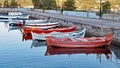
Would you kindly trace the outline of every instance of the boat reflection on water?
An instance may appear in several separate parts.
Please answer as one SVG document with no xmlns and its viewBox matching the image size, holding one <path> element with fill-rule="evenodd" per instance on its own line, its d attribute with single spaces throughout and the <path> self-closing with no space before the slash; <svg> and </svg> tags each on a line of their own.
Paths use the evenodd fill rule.
<svg viewBox="0 0 120 68">
<path fill-rule="evenodd" d="M 21 27 L 13 26 L 9 26 L 9 31 L 14 30 L 20 30 L 22 34 L 22 41 L 32 40 L 30 41 L 32 41 L 31 48 L 35 47 L 46 46 L 46 41 L 33 40 L 32 38 L 32 34 L 29 32 L 30 33 L 26 33 L 22 32 Z"/>
<path fill-rule="evenodd" d="M 22 41 L 32 40 L 32 34 L 30 33 L 23 33 L 22 37 Z"/>
<path fill-rule="evenodd" d="M 16 26 L 12 26 L 8 25 L 9 23 L 7 24 L 8 26 L 7 29 L 8 27 L 8 31 L 15 30 L 20 30 L 22 33 L 21 27 Z"/>
<path fill-rule="evenodd" d="M 22 40 L 23 41 L 32 40 L 31 48 L 35 47 L 46 46 L 46 41 L 37 40 L 33 40 L 32 38 L 32 34 L 30 33 L 23 33 Z"/>
<path fill-rule="evenodd" d="M 9 26 L 8 27 L 9 22 L 1 22 L 0 20 L 0 23 L 4 23 L 4 28 L 8 28 Z"/>
<path fill-rule="evenodd" d="M 115 58 L 120 60 L 120 47 L 119 46 L 111 45 L 111 49 L 113 52 L 113 54 L 117 57 Z"/>
<path fill-rule="evenodd" d="M 111 52 L 110 47 L 106 46 L 97 48 L 61 48 L 49 46 L 47 46 L 47 49 L 45 55 L 47 56 L 51 55 L 55 55 L 68 54 L 68 55 L 75 54 L 95 54 L 99 55 L 104 54 L 108 60 L 110 57 Z"/>
<path fill-rule="evenodd" d="M 21 27 L 13 26 L 9 26 L 9 28 L 8 26 L 9 30 L 14 30 L 21 29 Z"/>
<path fill-rule="evenodd" d="M 46 41 L 33 40 L 32 41 L 31 48 L 36 47 L 46 46 Z"/>
</svg>

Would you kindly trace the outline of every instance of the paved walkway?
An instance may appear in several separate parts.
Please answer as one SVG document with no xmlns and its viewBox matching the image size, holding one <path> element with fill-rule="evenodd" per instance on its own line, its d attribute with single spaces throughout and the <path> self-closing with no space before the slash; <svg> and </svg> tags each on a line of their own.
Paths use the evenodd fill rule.
<svg viewBox="0 0 120 68">
<path fill-rule="evenodd" d="M 27 13 L 39 15 L 46 16 L 58 19 L 67 20 L 72 22 L 84 24 L 94 26 L 106 28 L 111 28 L 120 29 L 120 22 L 117 22 L 106 20 L 92 19 L 84 18 L 72 16 L 68 16 L 59 14 L 55 14 L 45 13 L 34 11 L 23 11 L 21 12 L 26 12 Z"/>
</svg>

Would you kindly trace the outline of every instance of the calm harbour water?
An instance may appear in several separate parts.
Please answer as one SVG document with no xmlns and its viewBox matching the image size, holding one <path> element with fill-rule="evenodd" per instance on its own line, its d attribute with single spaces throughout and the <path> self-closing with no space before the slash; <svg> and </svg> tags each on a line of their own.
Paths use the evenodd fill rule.
<svg viewBox="0 0 120 68">
<path fill-rule="evenodd" d="M 102 52 L 100 51 L 101 54 L 100 54 L 96 54 L 99 53 L 95 51 L 90 50 L 90 49 L 86 51 L 82 52 L 84 51 L 79 52 L 76 48 L 76 50 L 74 49 L 55 49 L 54 48 L 50 49 L 46 46 L 44 41 L 29 40 L 29 38 L 27 39 L 23 38 L 23 35 L 20 30 L 9 30 L 8 25 L 8 23 L 0 22 L 0 68 L 120 68 L 120 48 L 119 48 L 115 46 L 111 46 L 110 50 L 108 50 L 108 52 L 111 51 L 112 53 L 113 54 L 108 54 L 107 57 L 104 53 L 103 55 L 104 51 Z M 79 49 L 82 50 L 86 50 L 84 49 Z M 92 53 L 94 51 L 93 55 Z M 91 51 L 91 53 L 89 52 Z"/>
</svg>

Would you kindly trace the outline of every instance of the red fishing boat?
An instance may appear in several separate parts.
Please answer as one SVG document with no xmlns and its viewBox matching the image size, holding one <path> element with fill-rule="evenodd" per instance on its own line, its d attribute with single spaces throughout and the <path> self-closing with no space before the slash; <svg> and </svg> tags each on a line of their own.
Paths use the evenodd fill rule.
<svg viewBox="0 0 120 68">
<path fill-rule="evenodd" d="M 54 31 L 55 32 L 71 32 L 76 30 L 76 26 L 72 26 L 72 27 L 59 28 L 56 28 L 44 29 L 32 27 L 22 27 L 24 33 L 30 33 L 32 30 L 32 32 L 40 34 L 41 33 L 46 33 L 46 34 Z"/>
<path fill-rule="evenodd" d="M 110 44 L 112 40 L 112 34 L 107 34 L 106 37 L 96 37 L 82 38 L 58 38 L 51 36 L 46 36 L 47 45 L 49 45 L 59 47 L 97 47 L 110 45 Z"/>
</svg>

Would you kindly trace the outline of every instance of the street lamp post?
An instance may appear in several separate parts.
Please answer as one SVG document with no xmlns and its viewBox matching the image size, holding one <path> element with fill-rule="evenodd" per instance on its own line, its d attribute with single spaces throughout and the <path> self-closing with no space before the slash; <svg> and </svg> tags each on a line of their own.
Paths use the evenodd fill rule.
<svg viewBox="0 0 120 68">
<path fill-rule="evenodd" d="M 62 0 L 61 9 L 61 14 L 63 14 L 63 0 Z"/>
<path fill-rule="evenodd" d="M 102 16 L 102 0 L 100 0 L 100 17 L 99 17 L 101 20 Z"/>
<path fill-rule="evenodd" d="M 44 0 L 42 0 L 43 5 L 43 9 L 42 7 L 43 10 L 43 14 L 44 12 Z"/>
</svg>

